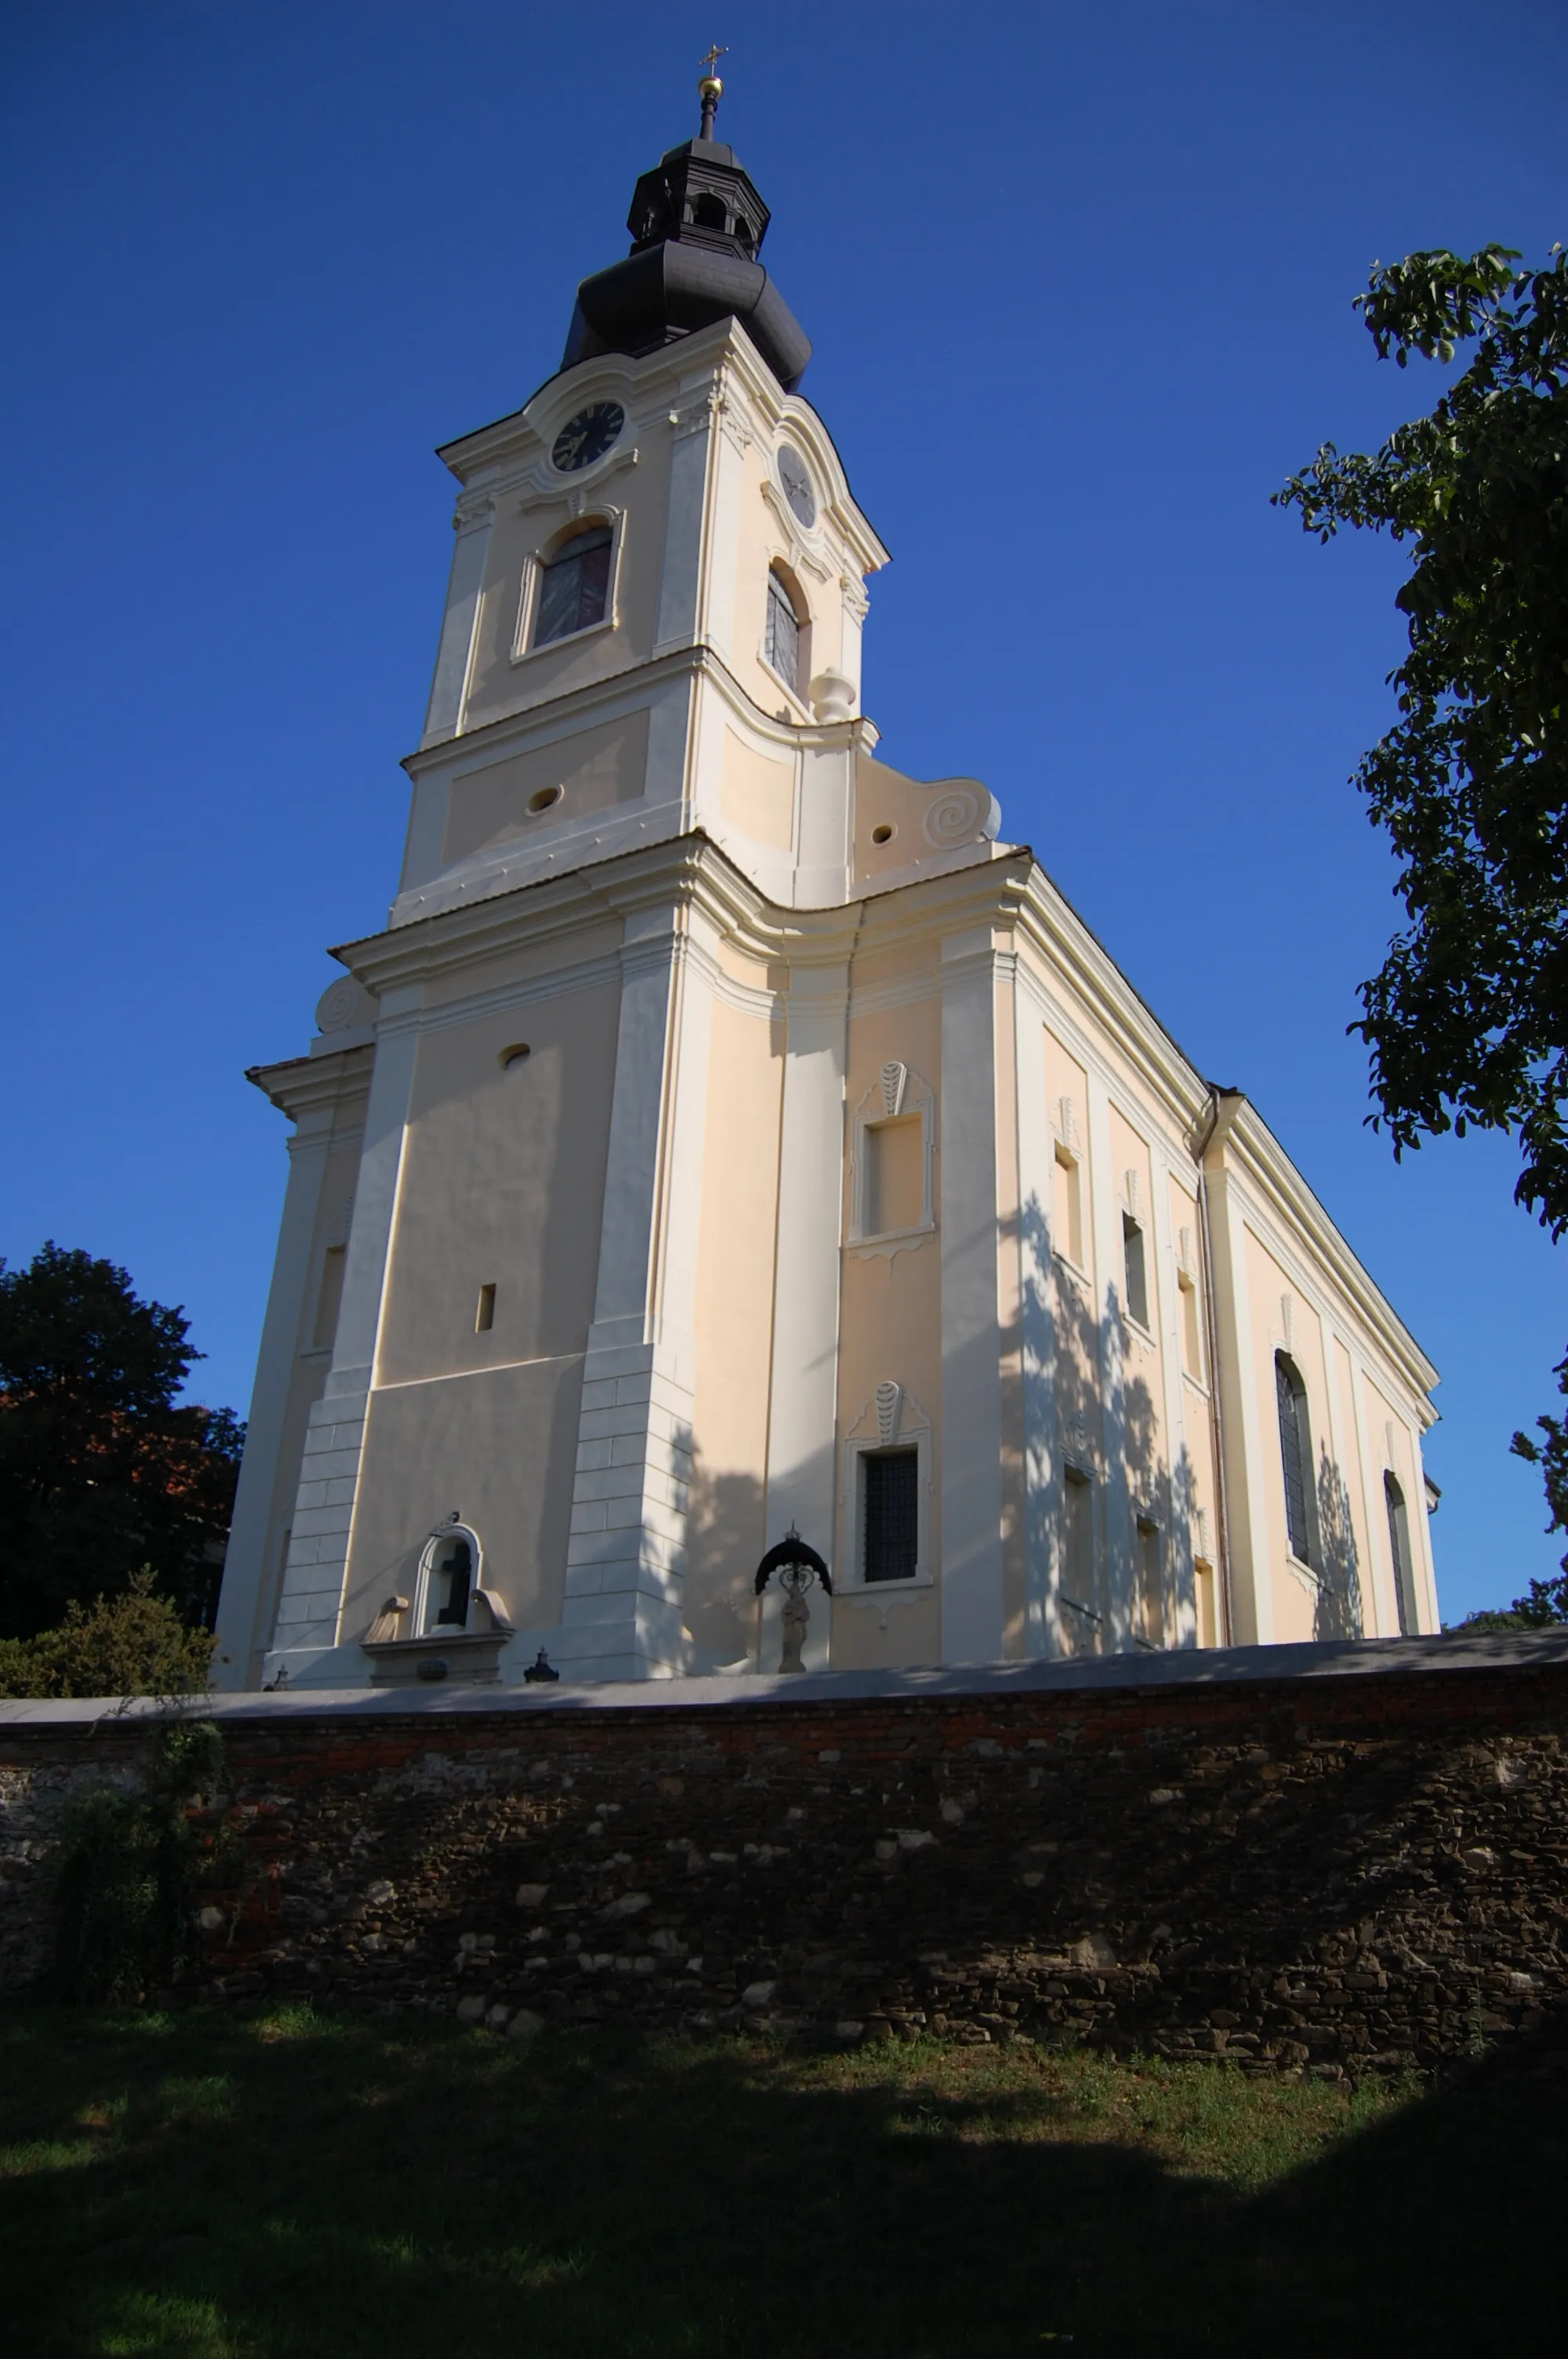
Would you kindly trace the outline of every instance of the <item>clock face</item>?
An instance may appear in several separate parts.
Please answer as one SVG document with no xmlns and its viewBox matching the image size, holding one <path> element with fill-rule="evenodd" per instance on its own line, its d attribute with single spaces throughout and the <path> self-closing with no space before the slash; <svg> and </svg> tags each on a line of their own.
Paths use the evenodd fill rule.
<svg viewBox="0 0 1568 2359">
<path fill-rule="evenodd" d="M 803 461 L 793 448 L 787 445 L 781 448 L 778 456 L 778 477 L 790 508 L 803 527 L 809 529 L 815 523 L 816 516 L 816 501 L 810 479 Z"/>
<path fill-rule="evenodd" d="M 614 444 L 626 422 L 622 407 L 610 400 L 590 404 L 568 420 L 557 436 L 551 453 L 552 465 L 560 472 L 579 472 L 605 454 Z"/>
</svg>

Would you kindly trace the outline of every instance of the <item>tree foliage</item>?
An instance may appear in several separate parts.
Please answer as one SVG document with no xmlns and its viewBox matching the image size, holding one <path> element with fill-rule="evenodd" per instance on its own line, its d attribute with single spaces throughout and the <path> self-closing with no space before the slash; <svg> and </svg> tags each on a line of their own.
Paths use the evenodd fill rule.
<svg viewBox="0 0 1568 2359">
<path fill-rule="evenodd" d="M 1517 252 L 1492 244 L 1466 259 L 1444 250 L 1375 269 L 1358 305 L 1380 358 L 1467 361 L 1427 415 L 1399 428 L 1376 454 L 1341 453 L 1330 443 L 1274 497 L 1327 541 L 1342 526 L 1383 531 L 1413 544 L 1413 566 L 1396 600 L 1408 623 L 1409 655 L 1391 676 L 1400 719 L 1360 764 L 1357 778 L 1401 862 L 1398 887 L 1410 920 L 1361 994 L 1378 1113 L 1399 1155 L 1430 1136 L 1473 1126 L 1515 1132 L 1523 1152 L 1516 1195 L 1557 1239 L 1568 1229 L 1568 257 L 1559 248 L 1541 269 L 1520 269 Z M 1568 1419 L 1541 1418 L 1541 1441 L 1517 1433 L 1513 1450 L 1542 1465 L 1554 1528 L 1568 1528 Z M 1568 1393 L 1568 1358 L 1557 1373 Z"/>
<path fill-rule="evenodd" d="M 125 1591 L 113 1598 L 99 1597 L 89 1608 L 71 1600 L 60 1626 L 27 1637 L 0 1637 L 0 1697 L 173 1697 L 202 1691 L 207 1687 L 213 1640 L 208 1630 L 189 1627 L 168 1599 L 155 1593 L 153 1570 L 146 1566 L 131 1575 Z"/>
<path fill-rule="evenodd" d="M 109 1262 L 47 1243 L 27 1266 L 0 1270 L 0 1636 L 28 1636 L 60 1624 L 68 1605 L 124 1591 L 136 1568 L 149 1565 L 159 1587 L 191 1619 L 201 1619 L 210 1603 L 212 1555 L 228 1525 L 243 1434 L 231 1411 L 177 1402 L 176 1396 L 198 1358 L 182 1310 L 137 1299 L 125 1272 Z"/>
</svg>

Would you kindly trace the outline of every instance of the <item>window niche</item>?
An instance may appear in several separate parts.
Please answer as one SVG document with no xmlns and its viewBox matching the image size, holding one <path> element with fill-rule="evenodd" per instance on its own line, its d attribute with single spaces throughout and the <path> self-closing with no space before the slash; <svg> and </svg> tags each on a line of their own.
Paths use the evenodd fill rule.
<svg viewBox="0 0 1568 2359">
<path fill-rule="evenodd" d="M 1177 1280 L 1183 1373 L 1200 1385 L 1206 1381 L 1203 1340 L 1203 1324 L 1192 1229 L 1184 1226 L 1179 1232 Z"/>
<path fill-rule="evenodd" d="M 889 1592 L 931 1586 L 931 1426 L 917 1401 L 895 1380 L 883 1380 L 844 1438 L 839 1522 L 840 1593 L 871 1593 L 884 1598 Z"/>
<path fill-rule="evenodd" d="M 889 1061 L 854 1109 L 850 1146 L 850 1199 L 849 1244 L 864 1257 L 881 1255 L 890 1259 L 900 1249 L 917 1246 L 934 1227 L 935 1096 L 927 1084 L 903 1062 Z"/>
<path fill-rule="evenodd" d="M 1128 1318 L 1147 1336 L 1152 1331 L 1150 1281 L 1146 1236 L 1143 1223 L 1141 1174 L 1134 1168 L 1124 1173 L 1121 1214 L 1123 1277 L 1123 1308 Z"/>
<path fill-rule="evenodd" d="M 1083 1157 L 1074 1099 L 1064 1095 L 1057 1103 L 1054 1132 L 1052 1249 L 1076 1271 L 1086 1271 Z"/>
<path fill-rule="evenodd" d="M 1163 1547 L 1161 1527 L 1152 1516 L 1141 1513 L 1135 1517 L 1137 1595 L 1136 1602 L 1137 1621 L 1136 1633 L 1141 1647 L 1159 1651 L 1166 1647 Z"/>
<path fill-rule="evenodd" d="M 377 1684 L 443 1680 L 492 1683 L 497 1680 L 499 1657 L 514 1628 L 502 1598 L 484 1581 L 484 1551 L 476 1529 L 454 1514 L 434 1528 L 418 1549 L 409 1594 L 389 1594 L 360 1642 L 373 1661 L 373 1682 Z"/>
<path fill-rule="evenodd" d="M 514 661 L 596 630 L 614 627 L 623 511 L 607 508 L 573 521 L 525 559 L 513 653 Z"/>
<path fill-rule="evenodd" d="M 1058 1621 L 1063 1651 L 1069 1656 L 1094 1655 L 1105 1650 L 1106 1634 L 1095 1539 L 1096 1506 L 1093 1477 L 1086 1468 L 1068 1461 L 1062 1469 L 1062 1513 L 1057 1593 Z"/>
</svg>

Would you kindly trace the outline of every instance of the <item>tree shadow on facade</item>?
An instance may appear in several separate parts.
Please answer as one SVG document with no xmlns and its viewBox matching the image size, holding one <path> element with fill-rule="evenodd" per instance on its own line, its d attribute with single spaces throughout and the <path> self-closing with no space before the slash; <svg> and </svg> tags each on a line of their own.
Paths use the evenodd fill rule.
<svg viewBox="0 0 1568 2359">
<path fill-rule="evenodd" d="M 987 2077 L 892 2049 L 831 2081 L 785 2054 L 719 2043 L 707 2050 L 602 2036 L 513 2049 L 502 2040 L 295 2019 L 284 2029 L 199 2017 L 13 2028 L 4 2132 L 25 2164 L 11 2179 L 12 2331 L 34 2359 L 125 2348 L 254 2354 L 254 2359 L 430 2359 L 547 2351 L 557 2359 L 805 2359 L 851 2349 L 862 2359 L 1010 2359 L 1059 2341 L 1088 2359 L 1381 2359 L 1559 2348 L 1563 2277 L 1551 2193 L 1563 2158 L 1563 2081 L 1543 2046 L 1474 2068 L 1250 2196 L 1191 2167 L 1201 2127 L 1164 2151 L 1138 2136 L 1141 2109 L 1169 2102 L 1152 2080 L 1030 2068 Z M 1217 2066 L 1184 2077 L 1195 2125 L 1238 2084 Z M 1299 2126 L 1297 2148 L 1346 2122 L 1336 2099 Z M 102 2090 L 124 2091 L 108 2125 Z"/>
<path fill-rule="evenodd" d="M 1357 1550 L 1352 1522 L 1350 1497 L 1341 1472 L 1321 1448 L 1316 1487 L 1316 1518 L 1320 1557 L 1317 1594 L 1314 1614 L 1314 1637 L 1320 1640 L 1356 1639 L 1365 1635 Z"/>
</svg>

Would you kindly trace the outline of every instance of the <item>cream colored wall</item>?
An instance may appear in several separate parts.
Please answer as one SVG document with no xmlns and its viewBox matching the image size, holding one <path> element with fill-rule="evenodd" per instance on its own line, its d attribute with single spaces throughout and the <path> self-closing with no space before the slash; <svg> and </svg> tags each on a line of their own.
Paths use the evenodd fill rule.
<svg viewBox="0 0 1568 2359">
<path fill-rule="evenodd" d="M 719 1001 L 713 1007 L 704 1163 L 719 1183 L 704 1187 L 697 1283 L 694 1443 L 685 1602 L 685 1622 L 696 1644 L 728 1663 L 755 1649 L 754 1570 L 764 1550 L 768 1412 L 783 1059 L 781 1027 Z M 763 971 L 754 963 L 745 980 L 761 988 Z"/>
<path fill-rule="evenodd" d="M 484 1550 L 482 1582 L 498 1593 L 517 1627 L 552 1627 L 560 1618 L 582 1379 L 582 1359 L 572 1357 L 527 1363 L 380 1390 L 372 1394 L 341 1631 L 343 1641 L 361 1638 L 390 1595 L 413 1598 L 422 1545 L 434 1527 L 455 1510 L 478 1532 Z"/>
<path fill-rule="evenodd" d="M 525 836 L 532 841 L 554 826 L 639 799 L 644 791 L 648 739 L 648 715 L 645 708 L 621 719 L 556 740 L 552 744 L 459 774 L 452 780 L 442 857 L 449 864 Z M 558 788 L 560 798 L 541 813 L 531 813 L 528 807 L 532 797 Z"/>
<path fill-rule="evenodd" d="M 569 490 L 523 507 L 515 500 L 501 503 L 492 529 L 476 630 L 464 726 L 469 733 L 515 712 L 560 697 L 650 659 L 654 647 L 664 544 L 671 428 L 663 421 L 648 436 L 652 446 L 637 467 L 619 470 L 603 484 L 589 517 L 611 506 L 622 510 L 615 592 L 615 625 L 514 656 L 526 560 L 543 555 L 572 518 Z"/>
<path fill-rule="evenodd" d="M 778 446 L 785 440 L 801 449 L 803 438 L 786 423 L 770 436 L 754 439 L 745 453 L 735 591 L 731 669 L 743 690 L 765 712 L 794 721 L 811 718 L 806 691 L 812 676 L 838 665 L 842 624 L 842 594 L 838 579 L 850 560 L 828 527 L 824 532 L 826 559 L 807 560 L 779 516 L 773 472 Z M 792 697 L 763 658 L 767 576 L 775 561 L 783 566 L 808 619 L 809 638 L 803 647 L 798 696 Z M 827 489 L 812 463 L 820 508 Z"/>
<path fill-rule="evenodd" d="M 725 726 L 719 806 L 725 821 L 756 842 L 789 851 L 795 835 L 795 764 L 768 756 L 749 745 L 732 727 Z"/>
<path fill-rule="evenodd" d="M 609 984 L 431 1029 L 419 1042 L 376 1377 L 382 1386 L 584 1351 L 592 1309 L 615 1057 L 619 988 Z M 487 1333 L 474 1332 L 479 1289 L 495 1285 L 494 1325 Z M 521 1038 L 533 1051 L 522 1065 L 503 1071 L 500 1053 Z"/>
<path fill-rule="evenodd" d="M 891 1667 L 935 1661 L 939 1658 L 942 1397 L 941 1231 L 935 1229 L 892 1252 L 848 1245 L 842 1256 L 837 1430 L 841 1439 L 863 1419 L 880 1381 L 897 1381 L 929 1422 L 928 1489 L 924 1504 L 936 1579 L 932 1593 L 856 1591 L 853 1554 L 857 1542 L 852 1484 L 840 1449 L 833 1561 L 843 1569 L 833 1607 L 832 1662 L 836 1668 Z M 900 1006 L 850 1016 L 845 1098 L 847 1120 L 842 1235 L 849 1237 L 850 1223 L 849 1122 L 867 1093 L 878 1090 L 883 1064 L 900 1060 L 934 1093 L 933 1120 L 940 1136 L 941 1002 L 934 993 Z M 885 985 L 901 971 L 914 979 L 928 965 L 935 948 L 929 941 L 876 960 L 873 978 Z M 851 972 L 856 985 L 871 981 L 858 960 Z M 940 1165 L 934 1167 L 934 1202 L 940 1203 Z"/>
</svg>

